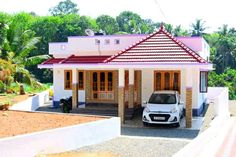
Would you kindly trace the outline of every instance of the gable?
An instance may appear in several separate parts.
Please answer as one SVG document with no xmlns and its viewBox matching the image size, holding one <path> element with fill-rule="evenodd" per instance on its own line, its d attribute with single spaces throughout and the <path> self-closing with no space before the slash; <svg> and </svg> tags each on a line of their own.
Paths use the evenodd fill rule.
<svg viewBox="0 0 236 157">
<path fill-rule="evenodd" d="M 159 31 L 156 32 L 150 35 L 138 42 L 126 49 L 112 56 L 104 61 L 106 63 L 180 63 L 178 62 L 185 63 L 206 63 L 208 62 L 201 57 L 195 52 L 184 44 L 175 38 L 165 30 L 166 29 L 162 26 Z"/>
</svg>

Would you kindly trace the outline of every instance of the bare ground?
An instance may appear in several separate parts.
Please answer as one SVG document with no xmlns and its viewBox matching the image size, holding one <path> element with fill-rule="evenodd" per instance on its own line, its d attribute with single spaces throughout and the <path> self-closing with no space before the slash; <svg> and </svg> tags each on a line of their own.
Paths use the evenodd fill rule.
<svg viewBox="0 0 236 157">
<path fill-rule="evenodd" d="M 17 111 L 16 111 L 0 111 L 0 138 L 4 137 L 13 136 L 40 131 L 45 130 L 73 125 L 104 119 L 103 117 L 93 116 L 70 115 L 66 114 L 46 113 L 29 112 Z"/>
</svg>

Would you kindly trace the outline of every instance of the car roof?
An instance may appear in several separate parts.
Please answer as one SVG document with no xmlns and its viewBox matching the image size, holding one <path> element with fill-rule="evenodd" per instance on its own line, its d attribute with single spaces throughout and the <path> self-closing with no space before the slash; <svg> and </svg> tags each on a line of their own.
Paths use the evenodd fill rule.
<svg viewBox="0 0 236 157">
<path fill-rule="evenodd" d="M 157 94 L 178 94 L 178 91 L 168 90 L 161 90 L 159 91 L 155 91 L 152 93 Z"/>
</svg>

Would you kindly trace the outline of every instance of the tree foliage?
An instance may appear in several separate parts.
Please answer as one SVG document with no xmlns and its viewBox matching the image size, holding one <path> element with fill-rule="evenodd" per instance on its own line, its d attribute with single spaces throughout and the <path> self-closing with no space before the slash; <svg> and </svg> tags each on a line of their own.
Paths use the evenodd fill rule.
<svg viewBox="0 0 236 157">
<path fill-rule="evenodd" d="M 203 36 L 205 34 L 205 30 L 208 28 L 205 26 L 205 21 L 202 20 L 202 19 L 198 19 L 195 21 L 196 22 L 191 24 L 191 29 L 192 27 L 191 32 L 192 36 Z"/>
<path fill-rule="evenodd" d="M 72 2 L 71 0 L 67 0 L 63 1 L 59 2 L 60 3 L 56 6 L 49 9 L 50 14 L 54 16 L 63 15 L 73 14 L 77 14 L 79 10 L 77 7 L 77 4 Z"/>
<path fill-rule="evenodd" d="M 19 65 L 18 71 L 20 71 L 31 74 L 27 76 L 32 77 L 33 75 L 42 82 L 52 82 L 52 73 L 50 70 L 40 69 L 37 68 L 37 63 L 45 59 L 48 52 L 48 43 L 53 42 L 66 42 L 68 36 L 80 36 L 86 35 L 85 30 L 87 29 L 91 29 L 95 32 L 102 30 L 107 34 L 149 34 L 157 30 L 160 26 L 162 22 L 155 22 L 150 19 L 144 19 L 139 15 L 130 11 L 123 11 L 116 17 L 112 17 L 108 15 L 103 15 L 99 16 L 95 19 L 88 16 L 80 16 L 78 13 L 78 9 L 76 4 L 69 0 L 66 0 L 61 2 L 56 6 L 50 9 L 50 13 L 54 16 L 38 16 L 34 13 L 22 13 L 12 14 L 0 13 L 0 57 L 6 61 L 13 65 Z M 210 59 L 214 66 L 215 70 L 209 76 L 209 81 L 210 85 L 219 86 L 228 86 L 230 89 L 230 98 L 235 100 L 235 84 L 231 82 L 236 80 L 234 79 L 227 79 L 229 75 L 234 77 L 234 71 L 231 69 L 236 69 L 236 32 L 235 28 L 230 28 L 226 25 L 221 26 L 218 31 L 206 35 L 206 23 L 200 19 L 196 19 L 191 25 L 191 30 L 186 30 L 180 25 L 176 26 L 166 23 L 164 25 L 168 32 L 175 36 L 201 36 L 205 38 L 211 47 L 210 52 Z"/>
<path fill-rule="evenodd" d="M 108 15 L 102 15 L 96 18 L 96 22 L 99 28 L 100 29 L 104 31 L 106 32 L 104 33 L 111 35 L 109 34 L 113 34 L 119 31 L 119 27 L 118 24 L 114 18 Z"/>
</svg>

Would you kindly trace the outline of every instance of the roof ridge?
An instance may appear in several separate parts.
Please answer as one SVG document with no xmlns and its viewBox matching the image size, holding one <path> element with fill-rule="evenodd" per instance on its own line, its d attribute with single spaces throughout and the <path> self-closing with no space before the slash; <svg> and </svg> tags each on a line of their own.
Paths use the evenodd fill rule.
<svg viewBox="0 0 236 157">
<path fill-rule="evenodd" d="M 45 63 L 50 61 L 54 59 L 54 57 L 53 57 L 49 59 L 48 59 L 41 63 L 41 64 L 45 64 Z"/>
<path fill-rule="evenodd" d="M 182 42 L 176 38 L 172 36 L 169 32 L 166 31 L 168 30 L 162 29 L 161 30 L 161 31 L 174 41 L 174 42 L 182 48 L 189 54 L 197 60 L 198 62 L 202 63 L 206 62 L 204 63 L 208 62 L 204 59 L 198 54 L 193 50 L 187 46 Z"/>
<path fill-rule="evenodd" d="M 123 50 L 113 55 L 105 60 L 104 59 L 104 63 L 106 63 L 113 60 L 115 57 L 119 56 L 125 52 L 131 49 L 142 42 L 143 42 L 152 37 L 161 31 L 159 30 L 149 35 L 144 38 L 139 40 L 139 41 L 135 43 L 131 46 L 130 46 L 127 48 L 126 48 Z"/>
<path fill-rule="evenodd" d="M 60 64 L 66 61 L 70 58 L 76 55 L 70 55 L 70 56 L 64 59 L 57 64 Z"/>
<path fill-rule="evenodd" d="M 188 54 L 194 58 L 197 62 L 202 63 L 206 63 L 208 62 L 204 59 L 198 54 L 193 50 L 187 46 L 182 42 L 176 38 L 171 35 L 165 28 L 163 25 L 162 25 L 159 30 L 149 35 L 135 43 L 121 51 L 115 54 L 103 61 L 103 63 L 107 63 L 112 61 L 114 59 L 118 57 L 128 51 L 135 47 L 141 43 L 146 41 L 147 40 L 160 33 L 162 33 L 172 40 L 175 43 L 181 48 Z"/>
</svg>

